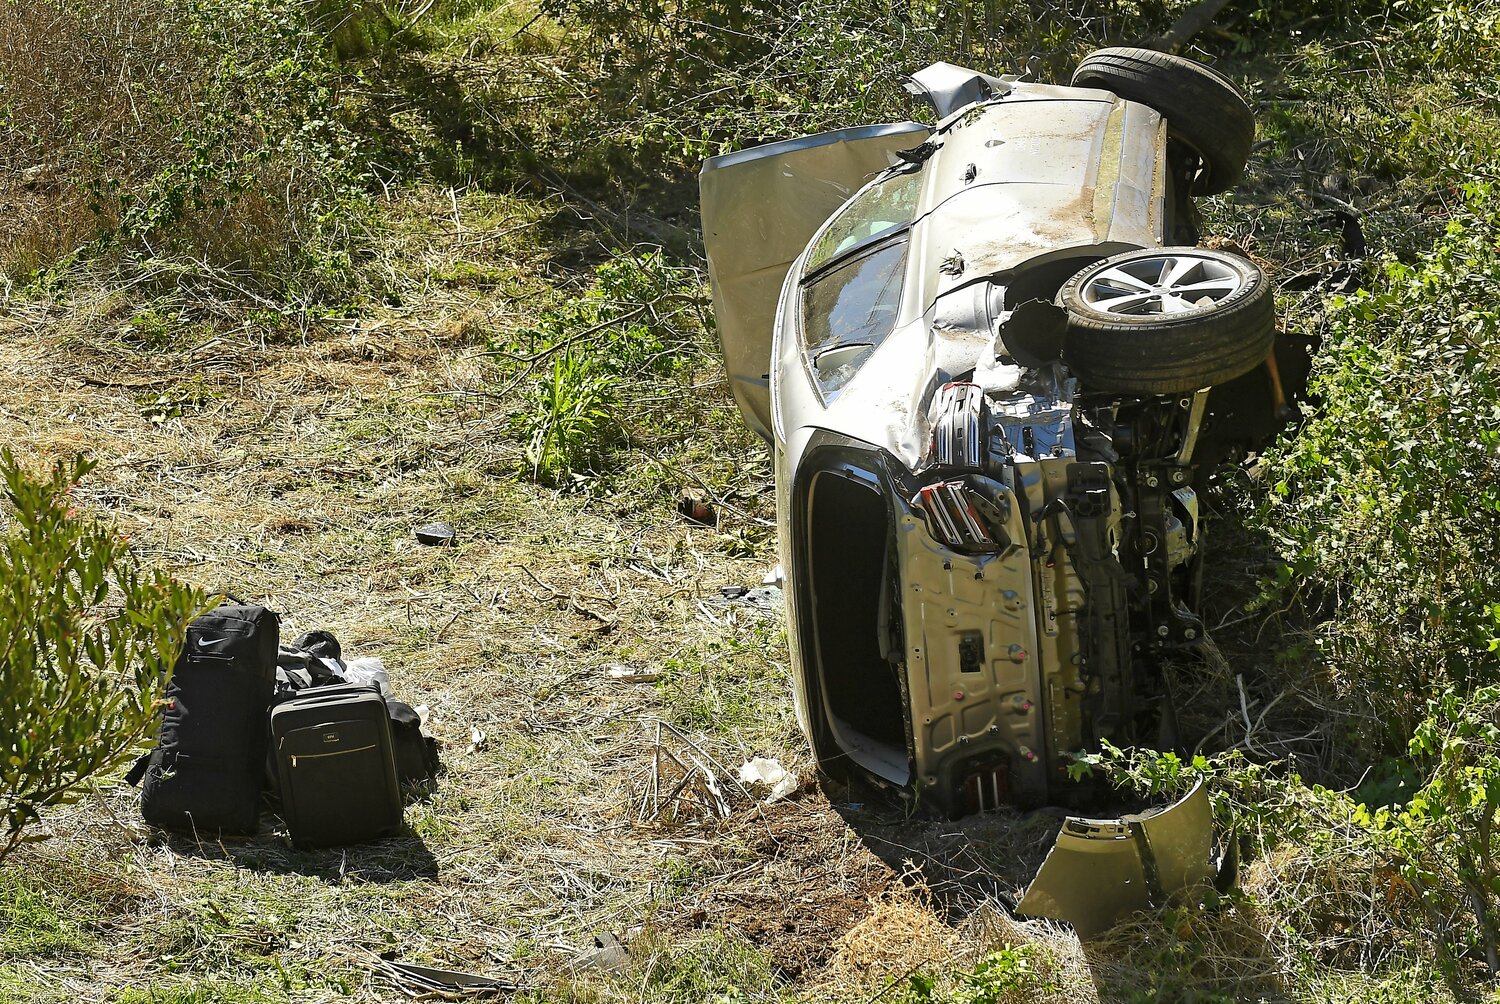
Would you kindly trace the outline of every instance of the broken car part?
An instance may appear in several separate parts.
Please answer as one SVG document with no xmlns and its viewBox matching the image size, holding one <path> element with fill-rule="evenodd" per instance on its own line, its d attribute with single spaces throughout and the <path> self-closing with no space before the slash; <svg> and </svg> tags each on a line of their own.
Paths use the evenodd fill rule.
<svg viewBox="0 0 1500 1004">
<path fill-rule="evenodd" d="M 414 531 L 414 535 L 420 543 L 430 546 L 452 546 L 456 544 L 456 533 L 452 525 L 446 522 L 436 522 L 417 527 Z"/>
<path fill-rule="evenodd" d="M 521 989 L 518 984 L 478 974 L 440 969 L 378 958 L 372 966 L 373 973 L 384 978 L 412 996 L 423 999 L 495 999 L 513 994 Z"/>
<path fill-rule="evenodd" d="M 1212 814 L 1206 789 L 1200 781 L 1186 796 L 1168 806 L 1111 820 L 1066 816 L 1053 848 L 1016 908 L 1022 914 L 1068 921 L 1083 939 L 1099 934 L 1127 915 L 1144 909 L 1164 907 L 1207 888 L 1216 873 L 1212 863 Z"/>
</svg>

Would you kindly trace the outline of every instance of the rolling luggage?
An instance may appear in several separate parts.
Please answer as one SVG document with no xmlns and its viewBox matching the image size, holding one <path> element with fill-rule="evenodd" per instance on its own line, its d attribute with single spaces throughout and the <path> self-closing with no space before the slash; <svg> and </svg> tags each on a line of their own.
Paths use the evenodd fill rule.
<svg viewBox="0 0 1500 1004">
<path fill-rule="evenodd" d="M 134 784 L 143 778 L 142 807 L 143 818 L 158 826 L 205 835 L 249 835 L 258 829 L 266 748 L 268 708 L 275 679 L 279 634 L 277 616 L 265 607 L 233 603 L 223 605 L 191 622 L 165 698 L 157 745 L 127 777 Z"/>
<path fill-rule="evenodd" d="M 321 847 L 360 843 L 396 834 L 402 825 L 402 807 L 387 706 L 377 687 L 346 685 L 309 688 L 271 710 L 271 745 L 281 789 L 282 811 L 293 843 L 301 847 Z"/>
</svg>

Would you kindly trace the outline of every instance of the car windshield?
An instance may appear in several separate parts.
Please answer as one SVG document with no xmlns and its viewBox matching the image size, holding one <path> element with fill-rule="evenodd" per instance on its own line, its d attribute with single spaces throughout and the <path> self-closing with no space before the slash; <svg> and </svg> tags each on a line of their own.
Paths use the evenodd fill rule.
<svg viewBox="0 0 1500 1004">
<path fill-rule="evenodd" d="M 848 382 L 896 325 L 906 266 L 908 241 L 905 229 L 909 226 L 920 195 L 922 172 L 915 168 L 885 178 L 867 187 L 847 203 L 812 243 L 803 268 L 802 297 L 802 337 L 809 368 L 826 402 Z"/>
<path fill-rule="evenodd" d="M 908 243 L 903 233 L 896 239 L 847 260 L 803 285 L 803 343 L 816 380 L 826 398 L 847 382 L 896 324 L 904 275 Z"/>
<path fill-rule="evenodd" d="M 834 218 L 813 243 L 804 266 L 804 274 L 810 275 L 845 253 L 910 223 L 917 205 L 923 174 L 918 168 L 878 181 L 854 197 Z"/>
</svg>

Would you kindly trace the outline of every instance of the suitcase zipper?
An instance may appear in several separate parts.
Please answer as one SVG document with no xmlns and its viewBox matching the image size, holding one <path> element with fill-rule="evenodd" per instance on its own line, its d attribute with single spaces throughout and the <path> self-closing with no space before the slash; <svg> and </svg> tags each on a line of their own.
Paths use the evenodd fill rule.
<svg viewBox="0 0 1500 1004">
<path fill-rule="evenodd" d="M 296 767 L 299 759 L 305 759 L 324 758 L 334 756 L 352 754 L 377 749 L 379 744 L 372 744 L 355 749 L 343 750 L 319 754 L 312 754 L 292 755 L 290 758 L 290 766 Z"/>
</svg>

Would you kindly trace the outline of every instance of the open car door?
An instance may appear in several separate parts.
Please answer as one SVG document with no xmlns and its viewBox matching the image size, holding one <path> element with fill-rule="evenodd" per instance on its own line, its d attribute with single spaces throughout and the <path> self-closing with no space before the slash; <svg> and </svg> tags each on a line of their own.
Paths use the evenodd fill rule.
<svg viewBox="0 0 1500 1004">
<path fill-rule="evenodd" d="M 771 344 L 779 295 L 786 273 L 821 224 L 874 175 L 897 162 L 895 152 L 919 146 L 928 136 L 929 128 L 913 121 L 853 128 L 786 140 L 705 160 L 700 176 L 700 209 L 720 341 L 735 400 L 751 429 L 771 440 L 770 377 Z"/>
</svg>

